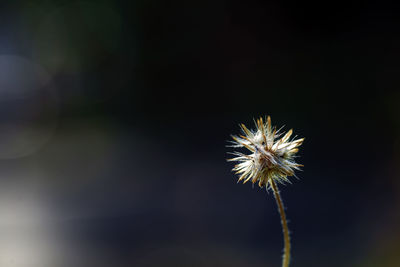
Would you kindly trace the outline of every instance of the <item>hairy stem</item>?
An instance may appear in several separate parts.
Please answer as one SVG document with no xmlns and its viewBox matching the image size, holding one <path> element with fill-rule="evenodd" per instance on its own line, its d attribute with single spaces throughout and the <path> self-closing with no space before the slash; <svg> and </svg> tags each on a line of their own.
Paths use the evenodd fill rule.
<svg viewBox="0 0 400 267">
<path fill-rule="evenodd" d="M 272 180 L 271 178 L 270 183 L 272 187 L 276 201 L 276 202 L 278 206 L 281 219 L 283 235 L 284 239 L 284 253 L 283 258 L 282 267 L 287 267 L 289 266 L 290 256 L 290 243 L 289 230 L 287 224 L 286 216 L 280 194 L 276 184 L 273 179 Z"/>
</svg>

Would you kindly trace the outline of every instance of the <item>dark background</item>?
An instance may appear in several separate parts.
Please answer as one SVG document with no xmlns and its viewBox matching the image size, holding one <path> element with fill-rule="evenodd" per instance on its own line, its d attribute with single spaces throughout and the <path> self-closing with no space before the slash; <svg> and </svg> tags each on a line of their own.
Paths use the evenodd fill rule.
<svg viewBox="0 0 400 267">
<path fill-rule="evenodd" d="M 239 122 L 252 127 L 254 117 L 271 115 L 273 124 L 306 138 L 300 150 L 298 162 L 306 165 L 292 184 L 280 188 L 286 206 L 293 247 L 292 266 L 318 266 L 395 267 L 400 265 L 400 142 L 400 49 L 400 24 L 398 7 L 380 0 L 379 4 L 343 1 L 296 2 L 272 1 L 15 1 L 1 2 L 0 18 L 0 267 L 99 266 L 280 266 L 283 245 L 279 215 L 272 194 L 251 185 L 236 184 L 237 177 L 231 172 L 232 164 L 226 162 L 227 140 L 239 131 Z"/>
</svg>

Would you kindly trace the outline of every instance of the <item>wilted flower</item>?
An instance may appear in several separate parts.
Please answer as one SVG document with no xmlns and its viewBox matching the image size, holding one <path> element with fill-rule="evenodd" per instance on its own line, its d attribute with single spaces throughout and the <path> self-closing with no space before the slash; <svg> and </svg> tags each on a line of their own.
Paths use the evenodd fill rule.
<svg viewBox="0 0 400 267">
<path fill-rule="evenodd" d="M 287 176 L 294 176 L 294 170 L 298 170 L 303 165 L 297 164 L 294 160 L 295 155 L 298 151 L 298 147 L 304 142 L 304 138 L 288 140 L 294 131 L 290 130 L 285 134 L 281 133 L 276 128 L 271 126 L 271 120 L 269 116 L 264 124 L 262 117 L 256 121 L 256 131 L 250 130 L 244 125 L 240 124 L 243 135 L 233 136 L 232 147 L 244 147 L 250 151 L 250 155 L 237 152 L 230 153 L 237 157 L 227 160 L 240 162 L 232 169 L 240 176 L 238 181 L 245 183 L 250 180 L 253 184 L 257 182 L 260 187 L 264 186 L 268 189 L 272 180 L 279 183 L 289 182 Z"/>
<path fill-rule="evenodd" d="M 277 204 L 281 218 L 284 241 L 284 251 L 282 267 L 288 267 L 290 260 L 290 237 L 283 203 L 276 183 L 282 183 L 289 182 L 287 176 L 294 176 L 294 171 L 299 169 L 302 165 L 295 163 L 294 159 L 295 155 L 298 151 L 298 147 L 302 144 L 305 138 L 288 140 L 292 134 L 292 130 L 290 130 L 284 135 L 274 127 L 272 129 L 270 116 L 268 116 L 265 124 L 261 118 L 256 121 L 256 131 L 249 130 L 244 124 L 240 125 L 243 135 L 237 136 L 233 136 L 232 147 L 244 147 L 249 150 L 252 154 L 245 154 L 238 152 L 230 153 L 237 157 L 227 160 L 240 162 L 232 169 L 238 174 L 240 174 L 239 181 L 243 180 L 244 183 L 251 180 L 253 184 L 258 181 L 260 187 L 272 188 Z"/>
</svg>

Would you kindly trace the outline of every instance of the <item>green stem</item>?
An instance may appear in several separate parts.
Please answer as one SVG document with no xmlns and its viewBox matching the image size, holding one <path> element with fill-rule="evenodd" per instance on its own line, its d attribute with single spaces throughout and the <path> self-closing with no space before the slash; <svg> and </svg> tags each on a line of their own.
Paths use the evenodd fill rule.
<svg viewBox="0 0 400 267">
<path fill-rule="evenodd" d="M 270 183 L 272 187 L 276 201 L 276 202 L 278 206 L 281 219 L 283 235 L 284 239 L 284 253 L 283 258 L 282 267 L 287 267 L 289 266 L 290 256 L 290 243 L 289 230 L 287 224 L 286 216 L 280 194 L 276 184 L 273 179 L 272 180 L 271 178 Z"/>
</svg>

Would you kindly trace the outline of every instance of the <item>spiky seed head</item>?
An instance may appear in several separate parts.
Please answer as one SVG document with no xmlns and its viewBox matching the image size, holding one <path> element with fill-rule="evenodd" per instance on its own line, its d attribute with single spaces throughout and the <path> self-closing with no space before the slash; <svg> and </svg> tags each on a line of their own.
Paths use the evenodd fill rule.
<svg viewBox="0 0 400 267">
<path fill-rule="evenodd" d="M 290 182 L 288 177 L 294 175 L 294 171 L 298 169 L 304 165 L 297 164 L 294 160 L 295 155 L 298 151 L 298 147 L 302 144 L 305 138 L 288 140 L 294 131 L 290 130 L 285 134 L 281 133 L 276 127 L 272 127 L 270 117 L 268 116 L 265 123 L 261 117 L 255 122 L 256 130 L 249 130 L 244 124 L 240 124 L 242 134 L 238 136 L 232 135 L 233 141 L 231 147 L 242 148 L 246 148 L 251 154 L 245 154 L 238 152 L 229 153 L 236 157 L 227 160 L 240 162 L 234 166 L 233 171 L 240 175 L 238 181 L 245 183 L 251 180 L 253 184 L 257 182 L 259 186 L 269 188 L 271 180 L 280 183 L 285 183 Z"/>
</svg>

